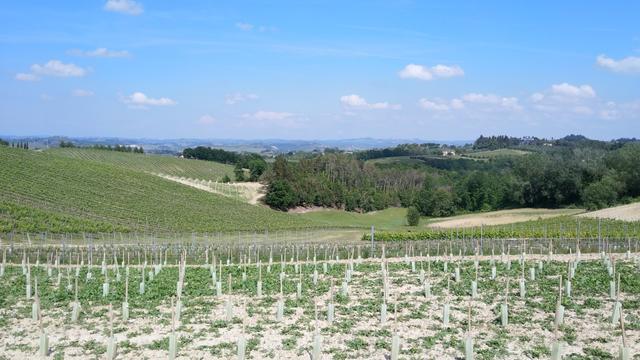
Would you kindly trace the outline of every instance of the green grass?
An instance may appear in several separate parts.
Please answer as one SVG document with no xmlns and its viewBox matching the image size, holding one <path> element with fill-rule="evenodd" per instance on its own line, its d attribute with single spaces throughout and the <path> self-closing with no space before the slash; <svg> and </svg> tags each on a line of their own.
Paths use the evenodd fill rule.
<svg viewBox="0 0 640 360">
<path fill-rule="evenodd" d="M 300 228 L 314 226 L 309 220 L 191 188 L 141 171 L 136 171 L 126 166 L 63 156 L 54 151 L 41 152 L 1 147 L 0 152 L 0 232 L 18 231 L 67 233 L 124 231 L 185 232 L 196 231 L 200 232 Z M 120 154 L 112 154 L 116 159 Z M 136 155 L 122 154 L 127 157 Z"/>
<path fill-rule="evenodd" d="M 521 150 L 513 149 L 499 149 L 495 150 L 491 150 L 475 152 L 464 154 L 463 157 L 474 158 L 489 159 L 499 157 L 521 156 L 523 155 L 530 154 L 530 152 Z"/>
<path fill-rule="evenodd" d="M 177 157 L 146 154 L 139 154 L 82 148 L 59 148 L 46 151 L 59 156 L 75 159 L 80 159 L 90 161 L 97 163 L 113 165 L 124 169 L 154 173 L 160 173 L 175 176 L 215 181 L 220 179 L 226 175 L 233 179 L 233 166 L 209 161 L 189 159 L 182 159 Z"/>
<path fill-rule="evenodd" d="M 513 222 L 534 221 L 540 218 L 550 218 L 578 214 L 584 211 L 580 209 L 522 209 L 504 210 L 480 213 L 466 214 L 443 218 L 435 218 L 421 217 L 420 224 L 416 227 L 411 227 L 406 224 L 406 208 L 390 208 L 384 210 L 367 213 L 359 213 L 328 209 L 326 210 L 314 211 L 302 214 L 297 214 L 296 216 L 331 227 L 335 227 L 370 228 L 371 224 L 375 226 L 376 230 L 405 231 L 427 230 L 432 225 L 447 221 L 482 219 L 492 220 L 514 218 Z"/>
<path fill-rule="evenodd" d="M 305 219 L 331 227 L 369 228 L 371 225 L 375 225 L 376 229 L 388 229 L 388 230 L 409 228 L 406 224 L 406 209 L 402 208 L 391 208 L 383 210 L 368 213 L 364 213 L 349 212 L 341 210 L 329 209 L 310 212 L 294 216 Z"/>
</svg>

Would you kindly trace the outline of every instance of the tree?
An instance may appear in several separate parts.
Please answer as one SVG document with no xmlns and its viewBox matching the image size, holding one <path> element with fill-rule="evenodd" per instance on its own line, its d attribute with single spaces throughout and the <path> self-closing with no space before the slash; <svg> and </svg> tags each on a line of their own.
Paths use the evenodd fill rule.
<svg viewBox="0 0 640 360">
<path fill-rule="evenodd" d="M 416 207 L 412 206 L 407 209 L 406 219 L 407 217 L 407 222 L 409 226 L 418 226 L 420 219 L 420 213 Z"/>
<path fill-rule="evenodd" d="M 250 171 L 250 180 L 253 181 L 257 181 L 264 172 L 266 170 L 267 166 L 266 162 L 261 158 L 257 159 L 253 159 L 249 161 L 248 162 L 248 167 Z"/>
<path fill-rule="evenodd" d="M 246 180 L 245 177 L 245 171 L 239 164 L 235 166 L 234 171 L 236 181 L 241 182 Z"/>
<path fill-rule="evenodd" d="M 273 208 L 284 211 L 296 205 L 297 203 L 295 194 L 291 186 L 288 182 L 281 180 L 274 180 L 269 186 L 266 194 L 265 199 L 266 204 Z"/>
<path fill-rule="evenodd" d="M 618 198 L 618 192 L 622 190 L 622 184 L 610 176 L 605 176 L 599 181 L 592 183 L 585 188 L 583 196 L 583 201 L 587 210 L 595 210 L 611 206 L 615 204 Z"/>
<path fill-rule="evenodd" d="M 229 176 L 225 174 L 221 181 L 221 182 L 226 183 L 232 182 L 231 181 L 231 180 Z"/>
</svg>

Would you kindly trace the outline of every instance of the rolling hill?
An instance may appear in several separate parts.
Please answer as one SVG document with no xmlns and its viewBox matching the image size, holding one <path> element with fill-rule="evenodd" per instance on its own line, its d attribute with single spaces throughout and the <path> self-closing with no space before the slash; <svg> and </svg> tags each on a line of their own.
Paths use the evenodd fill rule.
<svg viewBox="0 0 640 360">
<path fill-rule="evenodd" d="M 80 159 L 102 164 L 110 164 L 121 168 L 130 170 L 143 171 L 156 174 L 163 174 L 172 176 L 214 181 L 219 180 L 226 175 L 233 179 L 233 166 L 209 161 L 190 159 L 184 159 L 176 157 L 144 154 L 127 153 L 86 148 L 58 148 L 45 151 L 56 155 L 73 159 Z"/>
<path fill-rule="evenodd" d="M 184 160 L 144 155 L 106 152 L 100 155 L 97 150 L 67 151 L 34 151 L 0 147 L 0 232 L 20 231 L 43 232 L 109 232 L 114 231 L 201 232 L 303 228 L 316 226 L 312 221 L 200 190 L 158 177 L 147 172 L 177 170 L 176 164 Z M 228 169 L 225 165 L 205 162 L 185 161 L 189 166 L 179 167 L 183 171 L 201 172 L 209 172 L 210 176 L 222 173 Z"/>
</svg>

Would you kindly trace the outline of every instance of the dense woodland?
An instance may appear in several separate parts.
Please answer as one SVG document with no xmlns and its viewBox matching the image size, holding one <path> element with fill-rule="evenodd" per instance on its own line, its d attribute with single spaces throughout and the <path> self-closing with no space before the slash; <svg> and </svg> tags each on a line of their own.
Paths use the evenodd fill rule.
<svg viewBox="0 0 640 360">
<path fill-rule="evenodd" d="M 284 210 L 298 206 L 324 206 L 364 212 L 383 209 L 391 206 L 416 207 L 423 216 L 444 216 L 465 212 L 494 210 L 521 207 L 581 207 L 596 209 L 630 201 L 640 196 L 640 142 L 633 139 L 623 139 L 606 142 L 591 140 L 581 136 L 572 135 L 561 139 L 551 140 L 533 138 L 481 137 L 472 145 L 457 149 L 460 153 L 508 148 L 528 151 L 523 155 L 503 156 L 480 160 L 435 156 L 441 145 L 429 144 L 408 144 L 389 149 L 370 150 L 353 154 L 335 151 L 293 161 L 280 155 L 260 179 L 269 184 L 265 202 L 273 208 Z M 366 160 L 399 156 L 405 157 L 387 162 L 374 162 Z"/>
<path fill-rule="evenodd" d="M 199 146 L 195 148 L 187 148 L 183 150 L 182 155 L 186 158 L 214 161 L 226 164 L 235 165 L 234 173 L 237 181 L 258 181 L 267 168 L 267 164 L 263 157 L 258 154 L 252 153 L 240 153 L 207 147 Z"/>
</svg>

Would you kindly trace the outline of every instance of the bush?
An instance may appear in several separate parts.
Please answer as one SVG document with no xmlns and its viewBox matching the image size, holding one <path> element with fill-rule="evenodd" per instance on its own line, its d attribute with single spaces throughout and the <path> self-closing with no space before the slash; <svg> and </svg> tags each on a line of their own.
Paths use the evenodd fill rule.
<svg viewBox="0 0 640 360">
<path fill-rule="evenodd" d="M 297 202 L 295 194 L 291 186 L 288 182 L 280 180 L 275 180 L 269 185 L 267 193 L 265 199 L 266 204 L 275 209 L 285 211 L 290 208 L 296 205 Z"/>
<path fill-rule="evenodd" d="M 416 207 L 412 206 L 407 209 L 406 219 L 407 217 L 407 222 L 409 226 L 417 226 L 419 225 L 420 217 L 420 213 Z"/>
</svg>

